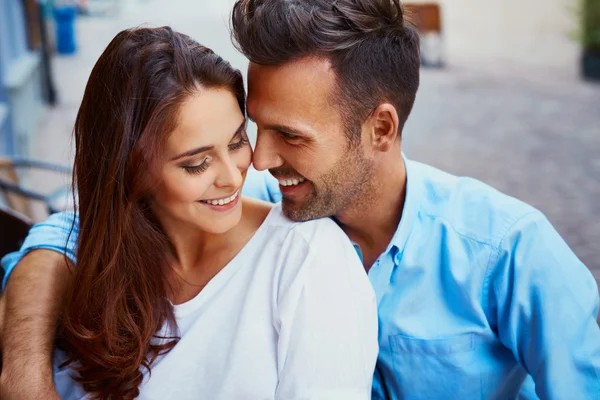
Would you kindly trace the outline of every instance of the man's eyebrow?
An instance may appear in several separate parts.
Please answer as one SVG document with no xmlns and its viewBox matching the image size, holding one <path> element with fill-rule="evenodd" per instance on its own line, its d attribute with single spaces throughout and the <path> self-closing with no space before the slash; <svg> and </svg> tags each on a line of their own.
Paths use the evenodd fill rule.
<svg viewBox="0 0 600 400">
<path fill-rule="evenodd" d="M 306 137 L 308 135 L 302 131 L 299 130 L 291 127 L 277 124 L 269 124 L 264 127 L 264 129 L 269 130 L 273 130 L 297 136 L 302 136 Z"/>
<path fill-rule="evenodd" d="M 169 161 L 175 161 L 183 158 L 192 156 L 214 149 L 214 145 L 208 145 L 210 146 L 205 146 L 189 150 L 174 157 Z M 239 135 L 246 127 L 246 119 L 241 123 L 241 124 L 236 130 L 232 136 L 232 139 Z"/>
</svg>

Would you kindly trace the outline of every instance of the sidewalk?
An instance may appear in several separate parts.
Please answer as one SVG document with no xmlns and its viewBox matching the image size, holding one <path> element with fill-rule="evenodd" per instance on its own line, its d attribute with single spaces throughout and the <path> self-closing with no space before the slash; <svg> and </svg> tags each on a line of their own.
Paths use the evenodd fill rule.
<svg viewBox="0 0 600 400">
<path fill-rule="evenodd" d="M 423 70 L 421 86 L 413 113 L 404 131 L 404 149 L 408 157 L 434 165 L 455 174 L 474 176 L 541 209 L 585 264 L 600 278 L 600 109 L 600 86 L 541 72 L 499 65 L 478 71 L 466 65 L 453 65 L 443 70 Z M 129 1 L 123 4 L 120 15 L 115 18 L 83 17 L 78 20 L 79 53 L 72 57 L 54 57 L 53 68 L 60 104 L 47 112 L 33 154 L 40 159 L 70 164 L 72 160 L 71 130 L 90 70 L 98 57 L 113 36 L 121 29 L 149 22 L 152 26 L 168 24 L 209 46 L 244 71 L 248 62 L 232 48 L 226 26 L 232 0 L 204 0 L 201 5 L 194 0 L 157 1 Z M 56 186 L 57 180 L 32 177 L 32 184 L 44 189 Z"/>
</svg>

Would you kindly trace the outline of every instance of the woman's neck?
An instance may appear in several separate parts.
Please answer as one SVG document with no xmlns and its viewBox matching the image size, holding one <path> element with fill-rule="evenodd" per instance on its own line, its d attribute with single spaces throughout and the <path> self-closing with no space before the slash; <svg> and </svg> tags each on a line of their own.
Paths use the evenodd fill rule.
<svg viewBox="0 0 600 400">
<path fill-rule="evenodd" d="M 203 260 L 210 259 L 214 254 L 223 250 L 231 241 L 230 239 L 235 236 L 240 224 L 223 233 L 217 234 L 205 231 L 200 227 L 190 222 L 177 219 L 172 219 L 167 216 L 161 215 L 159 219 L 161 226 L 172 245 L 174 252 L 172 261 L 179 271 L 190 271 L 202 269 L 203 265 Z"/>
<path fill-rule="evenodd" d="M 220 234 L 209 233 L 196 226 L 185 221 L 160 219 L 161 224 L 173 246 L 175 252 L 172 264 L 173 276 L 171 281 L 174 292 L 171 296 L 171 300 L 175 305 L 184 302 L 192 298 L 200 292 L 205 285 L 233 259 L 246 244 L 264 221 L 271 206 L 259 205 L 253 199 L 242 199 L 244 210 L 240 222 L 228 231 Z"/>
</svg>

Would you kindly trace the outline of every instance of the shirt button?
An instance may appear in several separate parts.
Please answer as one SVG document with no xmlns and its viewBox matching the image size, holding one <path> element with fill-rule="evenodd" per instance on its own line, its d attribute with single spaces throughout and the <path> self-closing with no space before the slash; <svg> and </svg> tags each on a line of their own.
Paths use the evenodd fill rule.
<svg viewBox="0 0 600 400">
<path fill-rule="evenodd" d="M 401 261 L 402 255 L 402 253 L 401 252 L 397 252 L 395 256 L 394 257 L 394 261 L 396 265 L 399 265 Z"/>
</svg>

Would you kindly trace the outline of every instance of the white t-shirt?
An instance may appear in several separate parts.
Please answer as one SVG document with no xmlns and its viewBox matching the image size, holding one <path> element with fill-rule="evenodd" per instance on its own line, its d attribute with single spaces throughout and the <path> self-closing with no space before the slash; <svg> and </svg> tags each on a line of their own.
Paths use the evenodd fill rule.
<svg viewBox="0 0 600 400">
<path fill-rule="evenodd" d="M 141 387 L 141 399 L 273 400 L 365 400 L 370 399 L 372 378 L 378 351 L 377 336 L 377 314 L 375 294 L 353 246 L 341 229 L 330 218 L 295 224 L 284 217 L 280 205 L 276 205 L 252 238 L 234 259 L 218 273 L 196 297 L 174 308 L 181 339 L 171 351 L 158 359 L 151 367 L 151 378 L 144 369 L 144 381 Z M 85 398 L 85 391 L 69 377 L 73 370 L 56 368 L 65 357 L 58 351 L 55 358 L 55 382 L 59 395 L 65 400 Z"/>
</svg>

